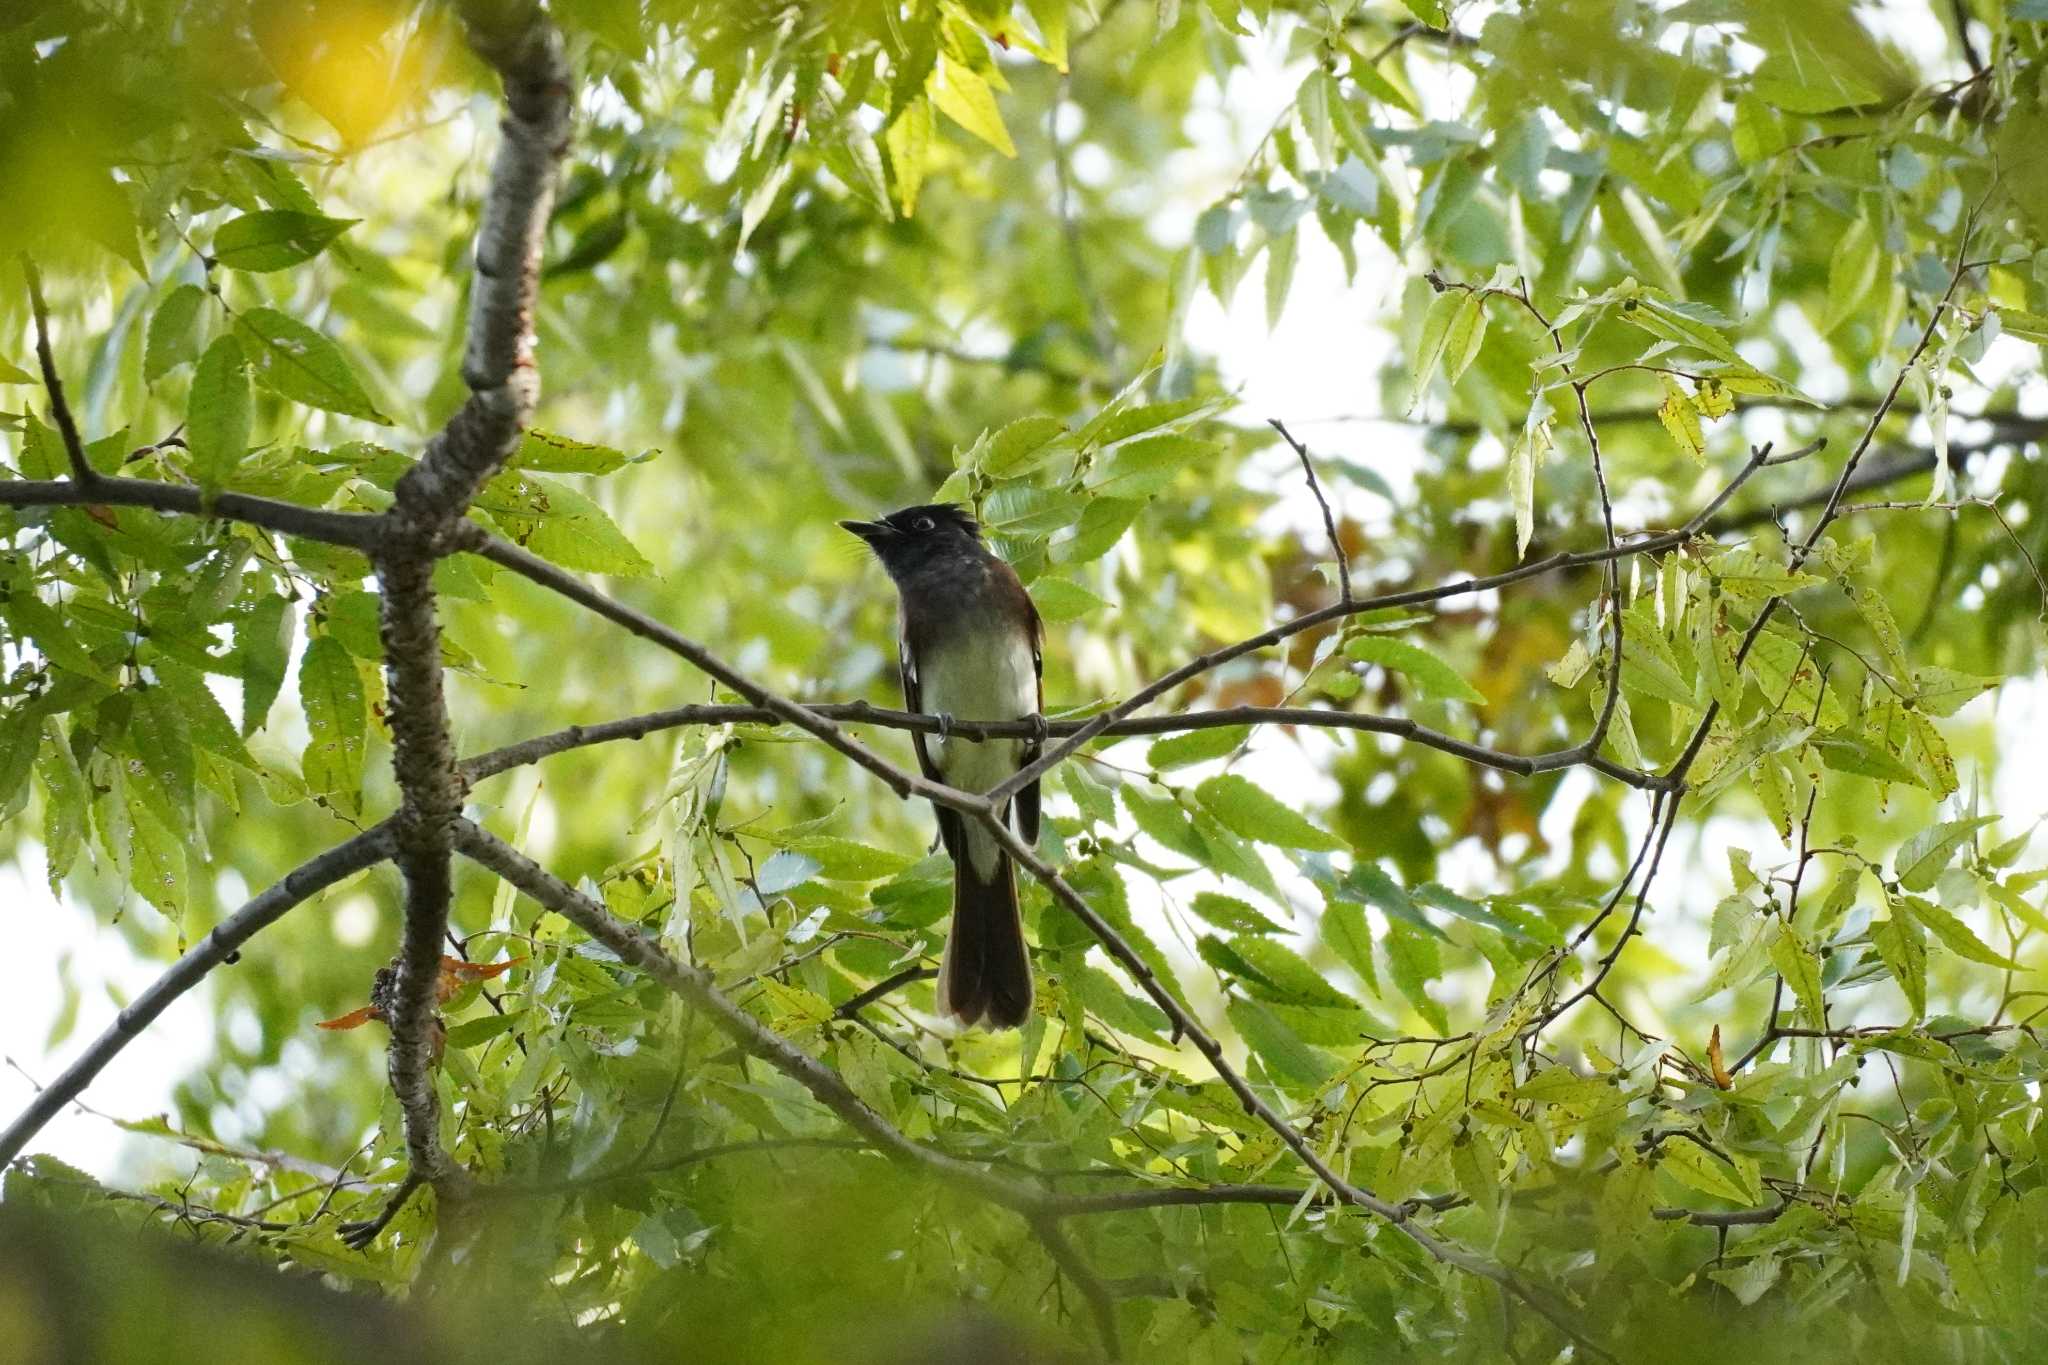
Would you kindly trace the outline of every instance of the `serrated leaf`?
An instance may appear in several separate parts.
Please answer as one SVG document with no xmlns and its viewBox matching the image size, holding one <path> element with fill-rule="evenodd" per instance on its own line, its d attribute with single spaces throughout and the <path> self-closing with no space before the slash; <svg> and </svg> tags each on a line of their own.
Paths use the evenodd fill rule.
<svg viewBox="0 0 2048 1365">
<path fill-rule="evenodd" d="M 1421 646 L 1389 636 L 1368 634 L 1356 637 L 1346 643 L 1344 653 L 1353 660 L 1377 665 L 1406 676 L 1423 696 L 1479 704 L 1486 699 L 1447 663 Z"/>
<path fill-rule="evenodd" d="M 1241 935 L 1230 940 L 1228 945 L 1238 962 L 1249 968 L 1246 988 L 1280 1003 L 1328 1007 L 1356 1007 L 1356 1002 L 1330 984 L 1300 955 L 1272 938 L 1254 935 Z"/>
<path fill-rule="evenodd" d="M 1335 899 L 1328 903 L 1321 919 L 1320 928 L 1323 942 L 1362 979 L 1369 990 L 1378 993 L 1378 979 L 1373 954 L 1373 936 L 1362 906 L 1347 899 Z"/>
<path fill-rule="evenodd" d="M 914 214 L 928 164 L 934 131 L 934 122 L 929 101 L 921 96 L 902 107 L 892 119 L 883 136 L 903 218 L 911 218 Z"/>
<path fill-rule="evenodd" d="M 476 507 L 487 514 L 511 539 L 566 569 L 627 576 L 651 574 L 655 569 L 593 500 L 567 484 L 524 472 L 510 472 L 494 478 L 477 498 Z"/>
<path fill-rule="evenodd" d="M 956 123 L 1007 157 L 1015 157 L 1016 151 L 988 83 L 978 72 L 949 57 L 942 57 L 928 88 L 933 104 Z"/>
<path fill-rule="evenodd" d="M 1067 448 L 1068 444 L 1060 440 L 1068 433 L 1065 424 L 1057 419 L 1044 416 L 1029 416 L 1010 423 L 994 434 L 979 462 L 980 468 L 992 477 L 1005 478 L 1026 472 L 1040 464 L 1051 453 Z"/>
<path fill-rule="evenodd" d="M 206 291 L 195 285 L 184 284 L 171 291 L 159 305 L 150 322 L 145 347 L 144 380 L 151 384 L 172 370 L 197 358 L 200 308 L 208 297 Z"/>
<path fill-rule="evenodd" d="M 1208 855 L 1206 845 L 1195 829 L 1186 812 L 1172 793 L 1154 791 L 1142 783 L 1131 783 L 1122 788 L 1124 803 L 1139 829 L 1167 849 L 1198 862 L 1206 862 Z"/>
<path fill-rule="evenodd" d="M 1924 1016 L 1926 1009 L 1926 977 L 1927 959 L 1924 934 L 1918 922 L 1895 906 L 1889 918 L 1874 922 L 1869 929 L 1869 937 L 1880 958 L 1906 996 L 1914 1019 Z"/>
<path fill-rule="evenodd" d="M 1951 717 L 1966 704 L 2000 684 L 2001 678 L 1976 676 L 1941 667 L 1914 668 L 1912 675 L 1916 704 L 1920 710 L 1937 717 Z"/>
<path fill-rule="evenodd" d="M 1824 336 L 1835 332 L 1851 317 L 1877 284 L 1881 265 L 1879 246 L 1867 219 L 1858 215 L 1842 234 L 1830 255 L 1826 310 L 1820 330 Z"/>
<path fill-rule="evenodd" d="M 1946 947 L 1960 957 L 1986 965 L 2003 969 L 2019 969 L 2023 965 L 1989 948 L 1960 918 L 1946 908 L 1919 896 L 1909 895 L 1893 899 L 1894 913 L 1901 904 Z"/>
<path fill-rule="evenodd" d="M 867 845 L 845 837 L 813 834 L 791 834 L 781 831 L 755 831 L 753 835 L 773 845 L 803 854 L 818 864 L 816 875 L 829 880 L 872 882 L 902 872 L 918 861 L 900 853 Z"/>
<path fill-rule="evenodd" d="M 1658 1167 L 1694 1190 L 1738 1204 L 1749 1204 L 1758 1197 L 1754 1176 L 1747 1178 L 1739 1167 L 1687 1139 L 1673 1137 L 1667 1139 L 1659 1149 Z"/>
<path fill-rule="evenodd" d="M 1780 923 L 1769 947 L 1770 960 L 1816 1027 L 1824 1026 L 1824 1003 L 1822 993 L 1821 964 L 1812 946 L 1792 926 Z"/>
<path fill-rule="evenodd" d="M 1212 925 L 1233 934 L 1276 934 L 1285 932 L 1283 927 L 1243 900 L 1218 893 L 1205 891 L 1197 894 L 1187 907 L 1193 914 Z"/>
<path fill-rule="evenodd" d="M 267 272 L 287 268 L 313 258 L 357 221 L 275 209 L 244 214 L 223 224 L 214 236 L 213 257 L 221 265 L 248 272 Z"/>
<path fill-rule="evenodd" d="M 1226 756 L 1246 740 L 1251 732 L 1251 726 L 1229 726 L 1190 731 L 1154 742 L 1148 749 L 1147 763 L 1154 771 L 1164 771 Z"/>
<path fill-rule="evenodd" d="M 1943 822 L 1917 831 L 1896 852 L 1893 859 L 1895 876 L 1900 886 L 1907 891 L 1917 892 L 1929 890 L 1949 864 L 1955 853 L 1978 829 L 1995 822 L 1996 817 Z"/>
<path fill-rule="evenodd" d="M 1225 1008 L 1229 1019 L 1272 1078 L 1284 1087 L 1300 1092 L 1317 1090 L 1336 1074 L 1336 1063 L 1332 1058 L 1305 1043 L 1273 1013 L 1254 1001 L 1233 997 Z"/>
<path fill-rule="evenodd" d="M 1070 565 L 1092 562 L 1113 548 L 1145 506 L 1139 500 L 1113 497 L 1099 497 L 1087 503 L 1073 536 L 1053 541 L 1050 558 L 1057 564 Z"/>
<path fill-rule="evenodd" d="M 241 347 L 232 335 L 216 337 L 199 360 L 188 399 L 185 439 L 202 486 L 218 489 L 248 452 L 252 415 L 247 363 Z"/>
<path fill-rule="evenodd" d="M 1221 774 L 1205 780 L 1195 790 L 1203 806 L 1226 828 L 1244 838 L 1284 847 L 1331 851 L 1345 849 L 1345 842 L 1322 829 L 1239 774 Z"/>
<path fill-rule="evenodd" d="M 1657 409 L 1658 420 L 1683 454 L 1700 467 L 1704 467 L 1706 452 L 1700 416 L 1691 398 L 1675 377 L 1660 373 L 1659 378 L 1664 398 Z"/>
<path fill-rule="evenodd" d="M 247 353 L 255 380 L 276 395 L 306 405 L 388 426 L 390 420 L 375 408 L 337 344 L 320 332 L 276 310 L 255 307 L 238 314 L 235 326 Z"/>
<path fill-rule="evenodd" d="M 554 433 L 529 428 L 522 434 L 520 445 L 506 465 L 506 469 L 525 469 L 539 472 L 599 475 L 611 473 L 634 461 L 619 450 L 574 439 Z"/>
<path fill-rule="evenodd" d="M 1030 595 L 1042 619 L 1051 624 L 1059 624 L 1082 618 L 1111 605 L 1108 601 L 1090 590 L 1068 579 L 1052 576 L 1042 576 L 1033 580 L 1030 586 Z"/>
<path fill-rule="evenodd" d="M 366 705 L 362 681 L 353 656 L 331 635 L 311 639 L 300 660 L 299 693 L 309 735 L 300 763 L 304 782 L 313 793 L 332 798 L 351 812 L 358 810 L 366 740 Z"/>
<path fill-rule="evenodd" d="M 279 594 L 261 599 L 253 609 L 235 623 L 233 657 L 242 682 L 242 734 L 246 736 L 262 726 L 280 690 L 287 670 L 295 621 L 288 600 Z"/>
<path fill-rule="evenodd" d="M 1425 986 L 1441 974 L 1441 965 L 1436 940 L 1397 920 L 1390 922 L 1383 944 L 1392 978 L 1402 994 L 1424 1019 L 1441 1034 L 1448 1031 L 1447 1016 L 1442 1006 L 1427 993 Z"/>
<path fill-rule="evenodd" d="M 1450 338 L 1453 322 L 1468 299 L 1466 293 L 1447 289 L 1436 294 L 1426 312 L 1414 361 L 1411 391 L 1407 410 L 1412 412 L 1426 393 L 1433 377 L 1441 364 Z"/>
</svg>

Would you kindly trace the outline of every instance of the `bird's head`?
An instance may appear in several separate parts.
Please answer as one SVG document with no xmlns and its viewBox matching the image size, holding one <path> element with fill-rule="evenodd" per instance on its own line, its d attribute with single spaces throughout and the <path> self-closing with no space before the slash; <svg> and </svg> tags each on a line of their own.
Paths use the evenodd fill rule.
<svg viewBox="0 0 2048 1365">
<path fill-rule="evenodd" d="M 840 526 L 864 540 L 893 579 L 900 579 L 934 560 L 963 553 L 981 554 L 981 529 L 973 517 L 956 503 L 938 503 L 908 507 L 887 514 L 875 521 L 841 520 Z"/>
</svg>

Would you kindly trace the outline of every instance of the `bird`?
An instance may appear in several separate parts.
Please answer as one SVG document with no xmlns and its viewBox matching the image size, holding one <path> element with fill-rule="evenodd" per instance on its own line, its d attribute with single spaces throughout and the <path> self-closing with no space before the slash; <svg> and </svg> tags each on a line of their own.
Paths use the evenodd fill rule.
<svg viewBox="0 0 2048 1365">
<path fill-rule="evenodd" d="M 900 607 L 899 668 L 906 709 L 938 716 L 938 734 L 912 733 L 919 765 L 926 778 L 969 791 L 987 791 L 1039 757 L 1044 737 L 1041 620 L 1012 566 L 986 548 L 976 518 L 955 503 L 909 506 L 871 521 L 843 520 L 838 525 L 865 541 L 897 587 Z M 1018 903 L 1013 860 L 980 820 L 937 805 L 940 841 L 954 864 L 954 909 L 937 985 L 938 1010 L 968 1027 L 1017 1028 L 1030 1016 L 1034 986 Z M 1028 846 L 1036 846 L 1040 822 L 1040 788 L 1036 780 L 1020 789 L 999 814 Z M 1033 720 L 1036 736 L 975 741 L 951 734 L 954 717 L 982 721 Z"/>
</svg>

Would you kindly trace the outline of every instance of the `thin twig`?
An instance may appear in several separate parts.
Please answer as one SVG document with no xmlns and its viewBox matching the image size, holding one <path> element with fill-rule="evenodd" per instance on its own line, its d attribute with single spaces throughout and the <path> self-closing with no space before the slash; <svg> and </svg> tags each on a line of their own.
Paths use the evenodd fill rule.
<svg viewBox="0 0 2048 1365">
<path fill-rule="evenodd" d="M 1341 540 L 1331 507 L 1318 482 L 1310 454 L 1305 445 L 1294 437 L 1279 418 L 1269 419 L 1269 424 L 1296 453 L 1303 469 L 1309 489 L 1319 506 L 1328 538 L 1335 556 L 1338 570 L 1341 602 L 1348 603 L 1352 600 L 1352 588 L 1347 554 Z"/>
<path fill-rule="evenodd" d="M 88 462 L 80 434 L 65 397 L 50 343 L 47 309 L 41 287 L 40 274 L 32 259 L 24 253 L 21 259 L 36 328 L 36 351 L 53 418 L 59 430 L 68 458 L 73 479 L 80 485 L 92 485 L 98 477 Z"/>
</svg>

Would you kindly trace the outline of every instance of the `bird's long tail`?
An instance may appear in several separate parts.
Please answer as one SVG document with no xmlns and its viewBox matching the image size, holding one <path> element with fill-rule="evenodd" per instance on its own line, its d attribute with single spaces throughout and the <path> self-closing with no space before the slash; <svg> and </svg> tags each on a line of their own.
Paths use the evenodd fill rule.
<svg viewBox="0 0 2048 1365">
<path fill-rule="evenodd" d="M 1029 954 L 1023 935 L 1012 859 L 997 847 L 986 831 L 970 828 L 955 861 L 954 915 L 938 981 L 938 1009 L 968 1025 L 983 1022 L 992 1029 L 1019 1027 L 1030 1015 L 1033 993 Z"/>
</svg>

